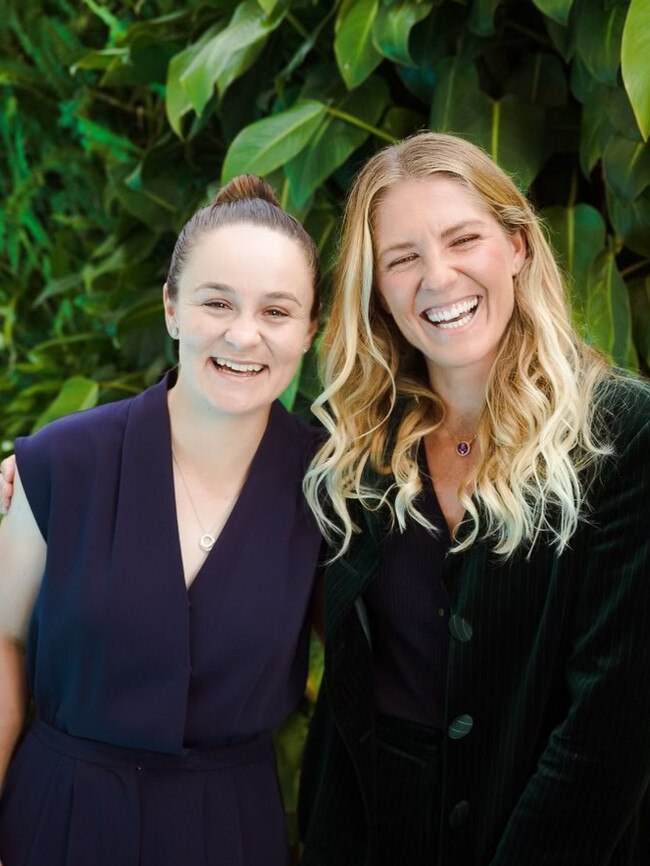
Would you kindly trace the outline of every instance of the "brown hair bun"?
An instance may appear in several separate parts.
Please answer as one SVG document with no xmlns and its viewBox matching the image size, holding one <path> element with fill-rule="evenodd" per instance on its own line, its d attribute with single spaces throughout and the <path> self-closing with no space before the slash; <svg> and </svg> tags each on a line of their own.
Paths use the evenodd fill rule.
<svg viewBox="0 0 650 866">
<path fill-rule="evenodd" d="M 248 199 L 261 199 L 269 202 L 277 207 L 281 207 L 270 185 L 263 179 L 257 175 L 245 173 L 235 176 L 220 189 L 213 199 L 213 204 L 220 205 Z"/>
</svg>

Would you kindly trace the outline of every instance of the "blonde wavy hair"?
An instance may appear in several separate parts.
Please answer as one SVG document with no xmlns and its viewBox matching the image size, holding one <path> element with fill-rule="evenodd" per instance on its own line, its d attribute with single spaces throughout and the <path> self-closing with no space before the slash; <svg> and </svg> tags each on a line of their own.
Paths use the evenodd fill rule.
<svg viewBox="0 0 650 866">
<path fill-rule="evenodd" d="M 325 390 L 311 408 L 330 434 L 306 473 L 303 490 L 324 534 L 334 546 L 334 559 L 345 552 L 359 527 L 353 516 L 353 502 L 369 510 L 386 509 L 392 525 L 404 530 L 408 517 L 433 530 L 415 504 L 422 485 L 416 458 L 419 441 L 444 421 L 444 406 L 430 387 L 422 355 L 408 344 L 380 303 L 374 284 L 373 219 L 388 189 L 407 180 L 425 180 L 440 175 L 453 179 L 474 195 L 509 236 L 520 229 L 526 241 L 526 259 L 514 282 L 515 308 L 487 383 L 486 400 L 476 435 L 481 457 L 460 488 L 460 499 L 467 513 L 464 532 L 456 536 L 453 551 L 465 550 L 480 537 L 489 539 L 495 552 L 508 557 L 523 544 L 529 552 L 542 534 L 560 552 L 566 548 L 585 510 L 585 470 L 612 449 L 600 439 L 595 412 L 595 390 L 613 376 L 608 362 L 580 339 L 572 327 L 562 277 L 537 216 L 515 184 L 480 148 L 456 136 L 422 132 L 376 153 L 360 171 L 351 189 L 345 211 L 331 307 L 321 346 L 321 375 Z M 384 476 L 386 484 L 369 484 L 367 469 Z"/>
</svg>

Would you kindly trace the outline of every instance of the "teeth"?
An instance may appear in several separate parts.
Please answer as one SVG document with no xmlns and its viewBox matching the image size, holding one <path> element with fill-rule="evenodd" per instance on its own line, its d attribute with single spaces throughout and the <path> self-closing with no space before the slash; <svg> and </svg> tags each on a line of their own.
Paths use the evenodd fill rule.
<svg viewBox="0 0 650 866">
<path fill-rule="evenodd" d="M 473 311 L 462 318 L 451 322 L 443 322 L 436 325 L 439 329 L 452 329 L 461 327 L 471 321 L 473 315 Z"/>
<path fill-rule="evenodd" d="M 475 309 L 478 304 L 478 297 L 474 297 L 454 304 L 446 308 L 425 311 L 426 317 L 433 323 L 445 323 Z M 463 322 L 468 318 L 464 316 Z M 458 325 L 460 322 L 454 324 Z"/>
<path fill-rule="evenodd" d="M 261 365 L 250 363 L 240 363 L 221 357 L 216 357 L 215 360 L 216 364 L 220 366 L 226 367 L 236 372 L 259 372 L 263 369 L 263 365 Z"/>
</svg>

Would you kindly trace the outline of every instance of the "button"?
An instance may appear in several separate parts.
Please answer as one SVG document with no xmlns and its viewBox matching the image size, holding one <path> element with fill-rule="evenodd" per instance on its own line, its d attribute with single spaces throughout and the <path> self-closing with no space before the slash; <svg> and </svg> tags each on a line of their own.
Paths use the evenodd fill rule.
<svg viewBox="0 0 650 866">
<path fill-rule="evenodd" d="M 452 829 L 456 829 L 462 826 L 467 821 L 469 814 L 469 803 L 465 800 L 461 800 L 453 806 L 449 814 L 449 823 Z"/>
<path fill-rule="evenodd" d="M 460 642 L 465 642 L 470 640 L 473 634 L 473 629 L 469 622 L 459 615 L 454 614 L 450 617 L 448 625 L 451 636 Z"/>
<path fill-rule="evenodd" d="M 439 608 L 438 610 L 438 614 L 440 617 L 444 617 L 445 616 L 445 612 L 444 608 Z"/>
<path fill-rule="evenodd" d="M 461 739 L 467 735 L 471 730 L 473 726 L 473 719 L 471 715 L 463 714 L 452 721 L 448 728 L 448 734 L 449 738 L 454 740 Z"/>
</svg>

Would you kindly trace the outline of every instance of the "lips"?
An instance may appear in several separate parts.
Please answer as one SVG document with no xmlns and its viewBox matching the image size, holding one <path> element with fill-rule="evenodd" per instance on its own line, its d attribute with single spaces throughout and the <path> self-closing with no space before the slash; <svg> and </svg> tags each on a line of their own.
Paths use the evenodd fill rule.
<svg viewBox="0 0 650 866">
<path fill-rule="evenodd" d="M 481 300 L 480 296 L 472 296 L 445 306 L 429 308 L 422 312 L 422 317 L 441 330 L 449 330 L 461 327 L 469 323 L 473 318 Z"/>
</svg>

